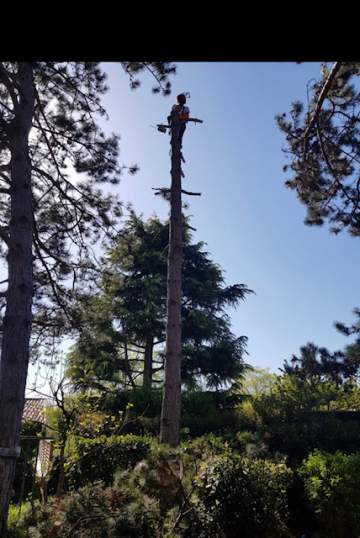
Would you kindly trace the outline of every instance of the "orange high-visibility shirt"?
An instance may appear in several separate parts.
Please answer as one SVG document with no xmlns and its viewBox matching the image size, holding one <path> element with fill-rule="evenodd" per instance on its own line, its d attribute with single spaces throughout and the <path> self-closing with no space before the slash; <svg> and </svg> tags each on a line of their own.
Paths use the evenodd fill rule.
<svg viewBox="0 0 360 538">
<path fill-rule="evenodd" d="M 189 118 L 190 112 L 189 108 L 187 106 L 183 106 L 178 104 L 177 105 L 173 105 L 172 110 L 172 112 L 178 112 L 179 114 L 179 119 L 181 120 L 185 120 Z"/>
</svg>

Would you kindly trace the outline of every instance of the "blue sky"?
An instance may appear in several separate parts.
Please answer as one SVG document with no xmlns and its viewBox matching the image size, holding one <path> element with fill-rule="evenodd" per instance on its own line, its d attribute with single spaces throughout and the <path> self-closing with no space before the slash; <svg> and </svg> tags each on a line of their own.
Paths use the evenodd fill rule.
<svg viewBox="0 0 360 538">
<path fill-rule="evenodd" d="M 124 174 L 121 184 L 116 188 L 122 201 L 132 203 L 136 211 L 148 216 L 155 214 L 164 219 L 169 209 L 165 202 L 154 195 L 150 188 L 169 185 L 169 138 L 150 127 L 165 119 L 177 93 L 188 90 L 192 95 L 188 102 L 192 115 L 204 119 L 204 125 L 190 125 L 185 133 L 183 147 L 186 162 L 184 188 L 202 192 L 201 198 L 191 198 L 188 213 L 193 215 L 192 224 L 197 230 L 193 239 L 205 241 L 212 258 L 225 269 L 227 283 L 245 283 L 256 292 L 231 314 L 234 333 L 248 335 L 248 363 L 274 370 L 309 340 L 334 350 L 343 347 L 348 341 L 332 327 L 335 320 L 351 322 L 353 307 L 360 305 L 357 283 L 360 254 L 358 241 L 345 234 L 332 236 L 326 228 L 310 228 L 304 225 L 305 208 L 298 203 L 294 192 L 285 188 L 282 167 L 285 163 L 285 156 L 282 152 L 285 142 L 274 120 L 275 113 L 288 111 L 293 100 L 306 100 L 306 85 L 309 79 L 319 77 L 320 63 L 178 63 L 178 73 L 173 79 L 173 93 L 169 98 L 150 93 L 153 82 L 150 75 L 142 76 L 142 86 L 134 92 L 129 90 L 126 75 L 118 64 L 103 64 L 109 76 L 110 93 L 103 99 L 110 118 L 104 127 L 121 135 L 121 163 L 140 165 L 140 171 L 135 177 Z"/>
<path fill-rule="evenodd" d="M 303 345 L 310 341 L 333 350 L 341 348 L 349 341 L 334 329 L 334 321 L 352 322 L 352 308 L 360 305 L 359 289 L 357 285 L 360 262 L 359 240 L 345 234 L 331 235 L 327 228 L 311 228 L 304 225 L 305 209 L 297 200 L 295 193 L 284 186 L 285 174 L 281 171 L 286 159 L 282 151 L 285 141 L 274 120 L 276 113 L 289 111 L 293 100 L 306 100 L 306 84 L 310 79 L 319 77 L 320 63 L 178 63 L 178 74 L 172 78 L 174 92 L 168 97 L 152 94 L 151 89 L 154 84 L 149 74 L 141 76 L 142 86 L 134 92 L 129 89 L 128 79 L 119 64 L 102 64 L 109 76 L 110 92 L 103 98 L 110 120 L 101 122 L 105 130 L 120 133 L 120 162 L 126 165 L 139 164 L 140 172 L 133 177 L 125 173 L 119 186 L 114 187 L 124 204 L 131 203 L 136 211 L 147 217 L 155 214 L 161 218 L 167 218 L 169 206 L 155 195 L 151 187 L 168 186 L 170 182 L 169 137 L 150 127 L 165 120 L 177 94 L 186 91 L 192 93 L 188 103 L 192 115 L 204 119 L 203 125 L 189 125 L 184 136 L 183 151 L 186 161 L 183 167 L 186 176 L 183 183 L 185 189 L 201 192 L 203 196 L 189 199 L 190 206 L 187 213 L 193 215 L 194 239 L 204 241 L 212 259 L 224 268 L 227 283 L 244 283 L 256 292 L 236 309 L 230 312 L 234 334 L 249 336 L 247 363 L 275 371 Z M 33 381 L 38 366 L 30 367 L 29 384 Z"/>
</svg>

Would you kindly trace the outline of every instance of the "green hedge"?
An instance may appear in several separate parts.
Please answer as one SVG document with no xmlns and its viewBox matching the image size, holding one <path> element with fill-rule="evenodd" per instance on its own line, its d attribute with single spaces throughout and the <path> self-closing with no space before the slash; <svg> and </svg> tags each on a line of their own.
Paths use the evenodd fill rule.
<svg viewBox="0 0 360 538">
<path fill-rule="evenodd" d="M 198 507 L 200 518 L 206 531 L 204 535 L 213 536 L 225 536 L 229 538 L 239 537 L 244 538 L 278 538 L 289 535 L 287 527 L 288 512 L 287 501 L 287 490 L 291 482 L 291 471 L 283 464 L 278 464 L 260 459 L 251 460 L 231 454 L 224 456 L 216 456 L 208 461 L 197 479 L 196 495 L 199 500 Z"/>
<path fill-rule="evenodd" d="M 240 424 L 238 415 L 234 408 L 235 404 L 234 398 L 228 395 L 226 391 L 222 392 L 198 391 L 183 391 L 182 396 L 181 423 L 181 429 L 187 436 L 196 437 L 212 432 L 221 433 L 226 430 L 237 430 Z M 102 405 L 107 412 L 115 413 L 126 408 L 127 403 L 132 403 L 131 414 L 132 418 L 138 417 L 136 421 L 132 421 L 124 426 L 124 433 L 157 435 L 159 430 L 162 393 L 158 391 L 147 392 L 138 387 L 133 391 L 129 391 L 118 394 L 109 394 Z"/>
<path fill-rule="evenodd" d="M 130 435 L 116 436 L 111 437 L 101 436 L 93 439 L 81 438 L 76 440 L 76 447 L 73 454 L 67 459 L 66 466 L 66 478 L 68 489 L 73 490 L 90 483 L 93 483 L 100 480 L 106 485 L 110 485 L 113 481 L 113 475 L 118 468 L 127 469 L 134 466 L 148 454 L 151 442 L 150 438 L 143 437 L 129 434 Z"/>
<path fill-rule="evenodd" d="M 360 453 L 347 455 L 339 451 L 334 454 L 319 451 L 315 451 L 305 460 L 300 468 L 299 473 L 303 479 L 306 493 L 317 519 L 320 538 L 358 538 L 360 534 Z"/>
<path fill-rule="evenodd" d="M 280 452 L 289 456 L 293 464 L 298 464 L 315 449 L 333 453 L 338 450 L 349 454 L 357 451 L 360 445 L 360 423 L 356 413 L 348 412 L 334 412 L 322 411 L 320 412 L 311 412 L 297 413 L 292 416 L 276 415 L 265 417 L 263 429 L 267 434 L 267 442 L 272 452 Z"/>
</svg>

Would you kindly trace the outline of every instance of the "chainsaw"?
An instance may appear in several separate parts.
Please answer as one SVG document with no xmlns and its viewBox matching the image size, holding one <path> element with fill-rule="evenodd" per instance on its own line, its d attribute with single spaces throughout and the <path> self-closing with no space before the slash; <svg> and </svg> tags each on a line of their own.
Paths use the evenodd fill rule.
<svg viewBox="0 0 360 538">
<path fill-rule="evenodd" d="M 157 124 L 157 129 L 159 132 L 166 133 L 167 129 L 171 129 L 171 125 L 159 124 Z M 195 118 L 190 118 L 185 122 L 203 123 L 203 121 L 199 119 Z"/>
<path fill-rule="evenodd" d="M 171 126 L 162 124 L 158 124 L 157 127 L 157 129 L 159 132 L 166 133 L 167 129 L 170 129 Z"/>
</svg>

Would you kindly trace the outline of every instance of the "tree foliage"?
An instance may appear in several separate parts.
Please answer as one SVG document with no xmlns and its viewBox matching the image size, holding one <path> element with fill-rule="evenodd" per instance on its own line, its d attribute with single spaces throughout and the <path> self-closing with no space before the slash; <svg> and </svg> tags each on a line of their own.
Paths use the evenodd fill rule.
<svg viewBox="0 0 360 538">
<path fill-rule="evenodd" d="M 117 184 L 121 170 L 118 161 L 118 135 L 107 136 L 99 126 L 99 118 L 106 115 L 100 99 L 107 89 L 105 74 L 98 62 L 0 62 L 0 256 L 5 263 L 7 278 L 1 282 L 8 287 L 0 292 L 0 309 L 6 308 L 1 320 L 2 343 L 0 369 L 0 445 L 12 451 L 17 450 L 30 350 L 30 338 L 34 335 L 33 353 L 40 344 L 52 343 L 65 331 L 70 332 L 76 324 L 73 314 L 72 300 L 80 276 L 83 286 L 93 268 L 93 246 L 116 229 L 115 223 L 120 214 L 120 204 L 115 196 L 103 194 L 99 187 L 103 183 Z M 0 457 L 0 533 L 4 533 L 15 465 L 14 458 Z M 158 83 L 162 85 L 173 70 L 170 64 L 141 64 L 158 77 Z M 141 65 L 122 64 L 130 73 L 141 70 Z M 134 173 L 137 167 L 131 167 L 130 171 Z"/>
<path fill-rule="evenodd" d="M 359 488 L 360 454 L 354 454 L 346 455 L 340 452 L 333 454 L 315 451 L 303 463 L 300 469 L 300 473 L 304 479 L 306 492 L 316 514 L 320 528 L 320 537 L 333 538 L 356 538 L 360 531 L 360 504 L 358 492 Z"/>
<path fill-rule="evenodd" d="M 299 200 L 307 207 L 306 225 L 321 225 L 327 221 L 335 234 L 345 229 L 353 236 L 360 236 L 360 136 L 359 126 L 360 116 L 360 100 L 359 85 L 360 63 L 336 63 L 330 68 L 327 64 L 322 65 L 320 80 L 308 82 L 308 101 L 307 106 L 298 101 L 294 102 L 289 117 L 284 113 L 277 116 L 277 124 L 286 137 L 286 152 L 291 162 L 283 168 L 285 172 L 290 171 L 291 177 L 286 181 L 286 185 L 297 193 Z"/>
<path fill-rule="evenodd" d="M 70 330 L 74 324 L 71 301 L 79 281 L 84 285 L 85 277 L 94 266 L 92 249 L 104 236 L 111 235 L 116 231 L 116 222 L 121 213 L 121 203 L 114 195 L 106 195 L 99 189 L 103 183 L 117 184 L 124 169 L 132 173 L 137 172 L 137 166 L 120 166 L 119 161 L 119 136 L 115 134 L 106 135 L 99 126 L 99 118 L 108 116 L 100 100 L 108 89 L 106 74 L 97 62 L 35 62 L 33 66 L 35 93 L 35 105 L 29 142 L 29 155 L 31 166 L 34 224 L 33 248 L 34 260 L 34 321 L 33 328 L 38 338 L 58 335 L 63 329 Z M 13 135 L 14 123 L 20 104 L 18 90 L 18 64 L 3 62 L 0 66 L 0 119 L 2 135 L 0 141 L 0 218 L 2 229 L 1 237 L 5 240 L 10 212 L 11 184 L 10 155 L 10 141 Z M 170 90 L 169 74 L 174 73 L 175 67 L 168 63 L 138 64 L 123 62 L 122 66 L 132 79 L 140 71 L 149 70 L 156 79 L 158 89 L 166 93 Z M 2 241 L 1 254 L 6 257 L 7 241 Z M 1 300 L 5 306 L 5 296 Z"/>
<path fill-rule="evenodd" d="M 98 282 L 98 292 L 84 297 L 80 307 L 82 314 L 82 334 L 69 358 L 69 373 L 77 385 L 99 387 L 100 381 L 114 381 L 121 384 L 121 379 L 133 379 L 144 374 L 140 364 L 150 341 L 151 351 L 158 344 L 158 350 L 152 356 L 154 380 L 163 367 L 163 351 L 161 345 L 165 341 L 168 225 L 155 218 L 144 221 L 132 212 L 123 229 L 109 248 L 103 260 L 102 275 Z M 212 387 L 232 380 L 243 372 L 246 337 L 235 337 L 230 330 L 230 321 L 225 307 L 236 306 L 251 291 L 243 284 L 225 286 L 222 269 L 211 260 L 203 248 L 203 243 L 193 243 L 187 230 L 184 235 L 182 325 L 183 343 L 183 381 L 189 384 L 202 377 Z"/>
</svg>

